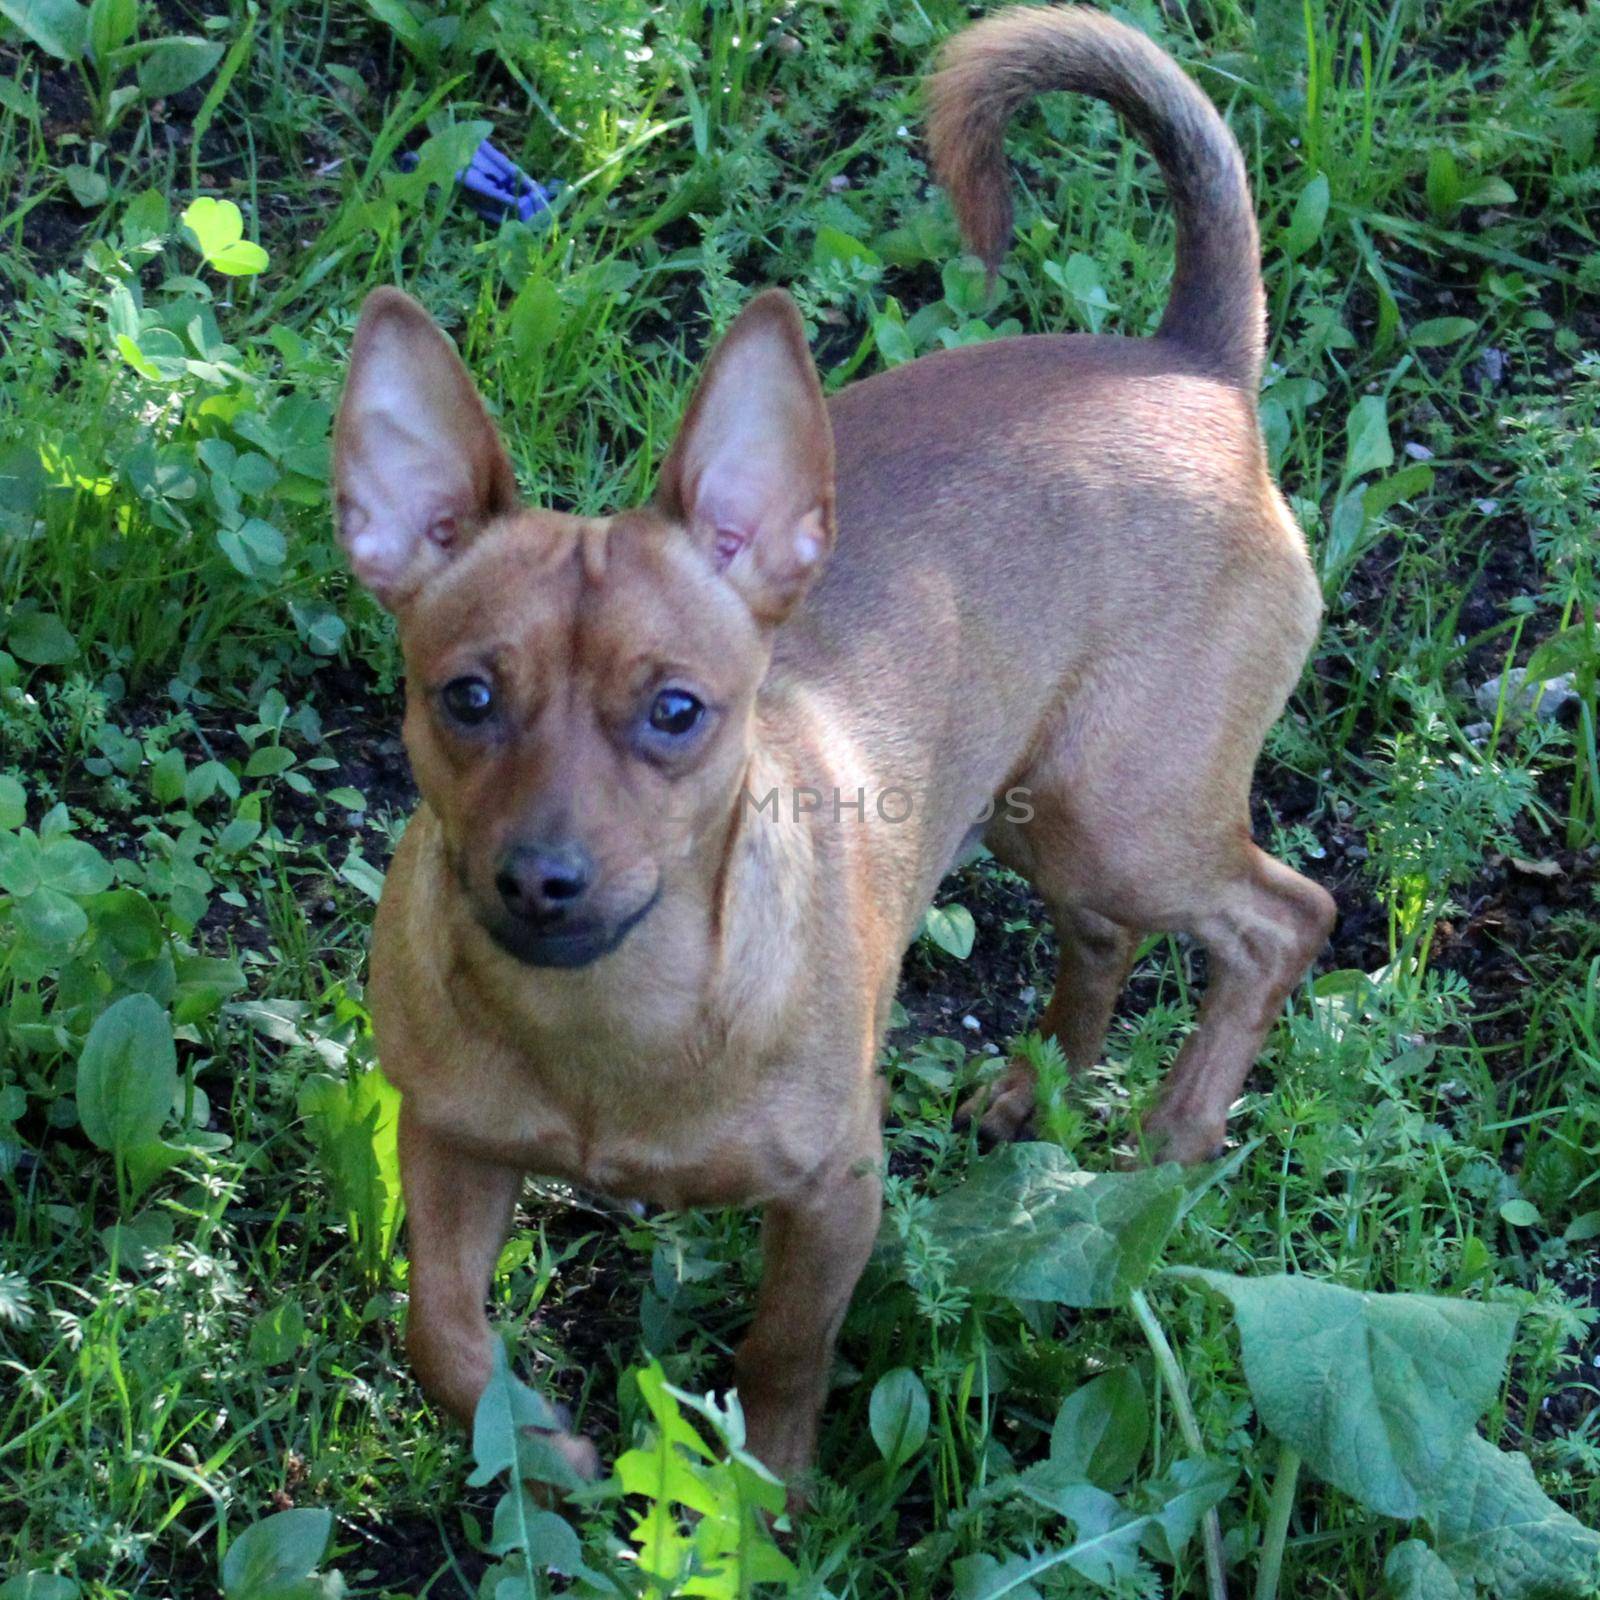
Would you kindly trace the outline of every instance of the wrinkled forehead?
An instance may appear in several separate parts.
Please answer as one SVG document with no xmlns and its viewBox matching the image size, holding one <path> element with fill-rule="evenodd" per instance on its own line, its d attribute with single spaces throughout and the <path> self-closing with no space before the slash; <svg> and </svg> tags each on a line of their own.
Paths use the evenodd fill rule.
<svg viewBox="0 0 1600 1600">
<path fill-rule="evenodd" d="M 491 525 L 412 602 L 400 619 L 408 668 L 433 683 L 478 664 L 490 663 L 505 677 L 542 676 L 551 671 L 617 674 L 636 662 L 675 665 L 724 678 L 758 645 L 754 625 L 738 597 L 714 575 L 678 528 L 646 511 L 611 518 L 589 519 L 527 510 Z"/>
</svg>

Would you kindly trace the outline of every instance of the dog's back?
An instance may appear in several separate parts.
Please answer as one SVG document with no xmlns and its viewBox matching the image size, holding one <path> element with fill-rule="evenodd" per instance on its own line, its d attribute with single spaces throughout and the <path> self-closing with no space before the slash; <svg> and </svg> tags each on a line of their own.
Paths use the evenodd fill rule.
<svg viewBox="0 0 1600 1600">
<path fill-rule="evenodd" d="M 1157 154 L 1178 214 L 1178 259 L 1169 306 L 1153 338 L 1037 334 L 936 353 L 847 387 L 828 403 L 835 439 L 840 539 L 829 567 L 778 641 L 777 663 L 798 681 L 832 694 L 860 740 L 892 767 L 906 746 L 921 751 L 951 809 L 932 829 L 923 871 L 934 876 L 995 774 L 1013 779 L 1038 741 L 1047 712 L 1079 686 L 1114 705 L 1107 683 L 1167 679 L 1203 695 L 1217 632 L 1239 634 L 1218 663 L 1213 697 L 1223 737 L 1237 717 L 1252 742 L 1277 713 L 1315 634 L 1321 601 L 1299 534 L 1268 474 L 1254 404 L 1265 330 L 1255 225 L 1239 149 L 1217 112 L 1168 56 L 1134 30 L 1081 6 L 1001 11 L 953 38 L 930 85 L 930 149 L 968 242 L 994 272 L 1010 239 L 1011 213 L 1002 137 L 1011 115 L 1036 92 L 1067 88 L 1104 98 L 1124 114 Z M 927 691 L 908 700 L 884 663 L 917 673 Z M 1252 578 L 1250 615 L 1233 619 L 1242 575 Z"/>
</svg>

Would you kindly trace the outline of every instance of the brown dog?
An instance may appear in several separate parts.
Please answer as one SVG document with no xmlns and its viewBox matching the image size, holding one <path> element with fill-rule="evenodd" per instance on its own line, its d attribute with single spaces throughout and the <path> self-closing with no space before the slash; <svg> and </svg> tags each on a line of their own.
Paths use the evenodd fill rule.
<svg viewBox="0 0 1600 1600">
<path fill-rule="evenodd" d="M 1239 150 L 1205 96 L 1145 37 L 1085 8 L 1004 11 L 955 38 L 932 85 L 931 151 L 969 241 L 994 269 L 1010 237 L 1002 131 L 1017 105 L 1040 91 L 1069 87 L 1110 101 L 1157 153 L 1179 216 L 1179 260 L 1170 306 L 1155 338 L 1025 337 L 936 354 L 860 382 L 824 403 L 793 303 L 775 290 L 750 303 L 713 354 L 648 506 L 594 519 L 520 507 L 509 462 L 462 365 L 423 310 L 392 289 L 366 302 L 336 431 L 339 531 L 358 578 L 398 616 L 408 675 L 407 745 L 424 800 L 395 855 L 376 924 L 371 993 L 382 1063 L 402 1093 L 401 1152 L 410 1234 L 410 1348 L 423 1384 L 458 1417 L 469 1417 L 490 1367 L 485 1292 L 525 1171 L 668 1206 L 764 1204 L 766 1277 L 736 1371 L 754 1448 L 781 1475 L 807 1468 L 835 1334 L 879 1223 L 880 1108 L 875 1062 L 903 953 L 941 876 L 973 835 L 1034 882 L 1060 932 L 1060 975 L 1043 1023 L 1079 1067 L 1094 1062 L 1140 930 L 1182 930 L 1206 947 L 1211 977 L 1203 1011 L 1145 1131 L 1170 1158 L 1209 1156 L 1272 1019 L 1330 931 L 1331 899 L 1251 843 L 1247 797 L 1254 762 L 1317 633 L 1321 599 L 1300 536 L 1267 473 L 1254 407 L 1265 328 L 1256 232 Z M 982 1111 L 989 1133 L 1016 1135 L 1034 1105 L 1031 1079 L 1013 1066 Z M 983 822 L 997 795 L 1027 792 Z"/>
</svg>

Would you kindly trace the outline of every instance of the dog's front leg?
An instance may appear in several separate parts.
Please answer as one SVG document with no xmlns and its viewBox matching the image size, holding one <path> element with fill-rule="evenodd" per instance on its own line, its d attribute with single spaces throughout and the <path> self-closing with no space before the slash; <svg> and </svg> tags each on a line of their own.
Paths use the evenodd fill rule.
<svg viewBox="0 0 1600 1600">
<path fill-rule="evenodd" d="M 795 1481 L 811 1466 L 819 1415 L 827 1388 L 833 1344 L 856 1283 L 872 1249 L 881 1216 L 881 1138 L 875 1126 L 857 1142 L 851 1155 L 831 1164 L 799 1193 L 768 1203 L 763 1222 L 764 1269 L 754 1320 L 734 1359 L 738 1387 L 747 1420 L 750 1449 L 789 1485 L 791 1506 L 798 1503 Z"/>
<path fill-rule="evenodd" d="M 419 1382 L 427 1393 L 469 1429 L 491 1370 L 494 1337 L 484 1308 L 494 1268 L 510 1225 L 523 1178 L 521 1170 L 481 1160 L 442 1142 L 419 1125 L 402 1104 L 399 1131 L 401 1175 L 407 1211 L 409 1282 L 407 1349 Z M 581 1435 L 560 1431 L 544 1435 L 579 1476 L 596 1477 L 599 1463 L 593 1444 Z"/>
<path fill-rule="evenodd" d="M 440 1141 L 409 1115 L 403 1102 L 399 1127 L 399 1154 L 407 1217 L 409 1268 L 408 1353 L 419 1381 L 428 1395 L 468 1427 L 492 1366 L 492 1334 L 484 1308 L 494 1266 L 508 1232 L 523 1176 L 520 1171 L 473 1158 Z"/>
</svg>

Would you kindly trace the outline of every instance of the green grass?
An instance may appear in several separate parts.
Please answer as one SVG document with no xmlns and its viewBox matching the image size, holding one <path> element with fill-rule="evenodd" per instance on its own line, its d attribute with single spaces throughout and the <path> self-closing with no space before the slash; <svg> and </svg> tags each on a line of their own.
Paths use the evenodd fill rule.
<svg viewBox="0 0 1600 1600">
<path fill-rule="evenodd" d="M 326 514 L 327 428 L 361 294 L 398 280 L 450 328 L 498 413 L 529 497 L 598 512 L 645 496 L 703 349 L 757 284 L 785 283 L 802 304 L 826 383 L 995 331 L 1152 328 L 1164 299 L 1172 232 L 1156 176 L 1103 108 L 1057 99 L 1018 127 L 1019 240 L 991 302 L 921 161 L 917 81 L 937 42 L 967 14 L 947 0 L 699 7 L 677 3 L 105 5 L 94 12 L 126 44 L 71 63 L 0 13 L 0 771 L 0 1595 L 171 1596 L 286 1593 L 245 1570 L 260 1549 L 371 1595 L 476 1594 L 498 1491 L 468 1487 L 469 1444 L 423 1403 L 406 1370 L 389 1101 L 375 1072 L 361 990 L 371 903 L 409 800 L 398 770 L 398 657 L 388 620 L 347 584 Z M 1595 1243 L 1600 1231 L 1600 766 L 1596 753 L 1600 12 L 1582 6 L 1200 0 L 1190 8 L 1129 7 L 1227 110 L 1257 187 L 1273 338 L 1262 412 L 1275 465 L 1310 538 L 1329 602 L 1324 638 L 1261 767 L 1261 839 L 1337 892 L 1345 918 L 1330 955 L 1290 1007 L 1233 1123 L 1237 1147 L 1158 1246 L 1164 1264 L 1454 1298 L 1520 1315 L 1481 1428 L 1579 1520 L 1600 1523 Z M 1148 1516 L 1192 1445 L 1156 1327 L 1171 1344 L 1205 1456 L 1229 1478 L 1218 1511 L 1231 1592 L 1307 1597 L 1450 1594 L 1383 1573 L 1395 1545 L 1441 1528 L 1381 1514 L 1282 1442 L 1225 1302 L 1164 1269 L 1103 1307 L 1071 1311 L 986 1288 L 954 1260 L 935 1200 L 971 1179 L 977 1152 L 949 1126 L 954 1103 L 1039 1007 L 1051 968 L 1038 909 L 990 862 L 947 886 L 980 927 L 973 955 L 918 945 L 888 1059 L 892 1098 L 886 1240 L 845 1326 L 813 1513 L 785 1546 L 794 1592 L 858 1598 L 988 1593 L 983 1561 L 1072 1548 L 1089 1522 L 1017 1491 L 1012 1472 L 1045 1456 L 1056 1410 L 1089 1379 L 1133 1457 L 1123 1503 Z M 692 1424 L 710 1444 L 702 1549 L 761 1537 L 725 1418 L 678 1410 L 644 1359 L 695 1395 L 724 1383 L 758 1266 L 754 1220 L 733 1214 L 637 1217 L 585 1198 L 533 1188 L 493 1290 L 518 1365 L 642 1472 Z M 1046 1131 L 1084 1168 L 1107 1172 L 1192 1017 L 1202 977 L 1185 948 L 1150 945 L 1099 1072 L 1077 1088 L 1046 1058 Z M 450 193 L 459 156 L 487 131 L 529 171 L 564 183 L 549 226 L 490 228 Z M 178 218 L 202 194 L 235 202 L 266 269 L 232 276 L 207 261 Z M 632 1517 L 607 1497 L 565 1509 L 597 1581 L 625 1582 Z M 1200 1539 L 1133 1559 L 1124 1593 L 1206 1594 Z M 1511 665 L 1569 683 L 1577 699 L 1553 719 L 1477 691 Z M 142 45 L 175 34 L 199 80 L 160 102 Z M 1018 1595 L 1103 1593 L 1091 1562 L 1061 1560 Z M 561 1536 L 511 1500 L 512 1545 L 549 1552 Z M 316 1518 L 241 1533 L 287 1505 L 333 1513 L 331 1541 Z M 1600 1594 L 1591 1566 L 1536 1591 Z"/>
</svg>

